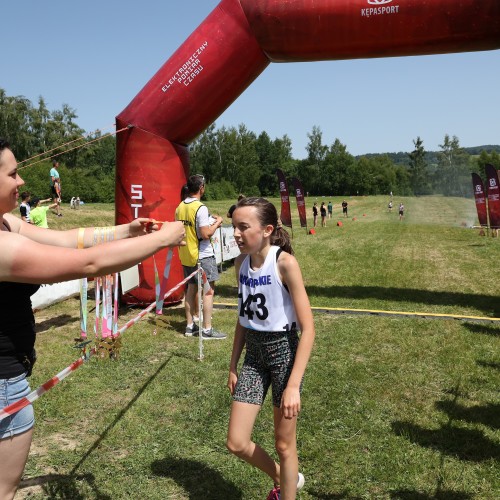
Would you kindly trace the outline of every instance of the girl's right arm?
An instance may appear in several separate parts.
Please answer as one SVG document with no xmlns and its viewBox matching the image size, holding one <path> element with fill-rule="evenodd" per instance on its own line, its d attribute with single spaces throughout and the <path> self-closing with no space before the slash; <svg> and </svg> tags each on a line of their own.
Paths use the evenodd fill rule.
<svg viewBox="0 0 500 500">
<path fill-rule="evenodd" d="M 236 325 L 231 358 L 230 364 L 228 381 L 227 386 L 232 396 L 234 392 L 238 377 L 238 363 L 245 344 L 245 330 L 240 324 L 238 320 Z"/>
<path fill-rule="evenodd" d="M 238 363 L 245 344 L 245 329 L 240 325 L 239 320 L 236 321 L 235 333 L 231 358 L 229 370 L 229 374 L 227 386 L 232 396 L 234 391 L 238 377 Z M 240 255 L 235 260 L 235 266 L 237 284 L 239 280 L 239 270 L 242 262 L 246 255 Z"/>
</svg>

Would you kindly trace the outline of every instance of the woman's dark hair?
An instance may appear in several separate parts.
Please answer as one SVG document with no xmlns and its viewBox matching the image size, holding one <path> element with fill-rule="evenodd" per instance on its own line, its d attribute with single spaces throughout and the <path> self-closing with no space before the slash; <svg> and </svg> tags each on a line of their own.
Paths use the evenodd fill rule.
<svg viewBox="0 0 500 500">
<path fill-rule="evenodd" d="M 284 230 L 278 217 L 277 211 L 274 205 L 266 199 L 257 197 L 247 197 L 240 200 L 237 204 L 235 211 L 241 207 L 255 207 L 258 219 L 262 227 L 269 225 L 274 227 L 271 237 L 271 244 L 279 247 L 283 250 L 293 255 L 293 251 L 289 234 L 286 230 Z"/>
<path fill-rule="evenodd" d="M 4 150 L 9 149 L 10 149 L 10 145 L 7 140 L 0 138 L 0 164 L 2 160 L 2 154 Z"/>
<path fill-rule="evenodd" d="M 2 138 L 0 138 L 0 153 L 5 149 L 10 149 L 10 145 L 8 141 Z"/>
</svg>

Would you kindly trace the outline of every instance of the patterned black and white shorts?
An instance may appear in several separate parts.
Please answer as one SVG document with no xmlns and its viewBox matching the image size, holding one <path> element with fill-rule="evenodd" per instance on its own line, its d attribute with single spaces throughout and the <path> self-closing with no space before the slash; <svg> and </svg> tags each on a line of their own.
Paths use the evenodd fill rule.
<svg viewBox="0 0 500 500">
<path fill-rule="evenodd" d="M 281 399 L 292 370 L 299 341 L 298 331 L 286 332 L 262 332 L 246 329 L 246 352 L 243 365 L 240 371 L 233 396 L 233 401 L 262 405 L 270 385 L 272 385 L 273 406 L 280 408 Z"/>
</svg>

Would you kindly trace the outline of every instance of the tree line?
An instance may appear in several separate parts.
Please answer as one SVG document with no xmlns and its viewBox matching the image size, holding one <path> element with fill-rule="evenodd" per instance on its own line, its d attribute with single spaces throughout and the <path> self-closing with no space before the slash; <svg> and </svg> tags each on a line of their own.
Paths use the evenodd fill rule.
<svg viewBox="0 0 500 500">
<path fill-rule="evenodd" d="M 335 138 L 331 144 L 325 143 L 320 126 L 314 126 L 308 136 L 306 159 L 294 159 L 292 153 L 292 141 L 287 135 L 272 139 L 265 130 L 258 135 L 242 124 L 235 127 L 217 127 L 213 122 L 190 146 L 191 172 L 203 174 L 207 180 L 206 196 L 210 199 L 224 199 L 235 198 L 239 192 L 248 195 L 276 196 L 278 192 L 276 169 L 282 169 L 288 177 L 298 177 L 309 194 L 342 196 L 387 194 L 391 191 L 400 195 L 418 195 L 441 194 L 447 196 L 472 196 L 470 172 L 483 173 L 485 162 L 500 168 L 499 146 L 495 146 L 464 150 L 456 136 L 445 135 L 438 152 L 425 151 L 424 140 L 419 137 L 413 140 L 413 148 L 406 153 L 370 154 L 356 157 L 349 153 L 347 146 Z M 63 198 L 77 196 L 88 202 L 109 202 L 114 200 L 115 136 L 103 136 L 99 131 L 88 133 L 77 125 L 77 112 L 65 103 L 61 110 L 49 111 L 43 98 L 39 98 L 36 106 L 22 96 L 8 96 L 0 87 L 0 136 L 9 140 L 18 159 L 22 160 L 52 150 L 60 163 L 60 173 L 63 180 Z M 21 171 L 28 189 L 41 197 L 48 193 L 48 181 L 49 161 L 43 161 Z"/>
<path fill-rule="evenodd" d="M 25 181 L 24 189 L 44 199 L 50 195 L 49 172 L 52 165 L 49 156 L 41 154 L 47 152 L 60 162 L 59 172 L 62 180 L 62 193 L 63 201 L 68 202 L 72 196 L 78 196 L 86 202 L 109 202 L 114 200 L 115 140 L 114 136 L 105 136 L 99 130 L 88 134 L 78 125 L 76 111 L 66 104 L 59 110 L 49 111 L 44 98 L 40 96 L 36 105 L 22 96 L 8 96 L 4 90 L 0 88 L 0 137 L 7 139 L 10 143 L 14 153 L 19 162 L 31 158 L 25 169 L 22 162 L 19 166 L 21 176 Z"/>
</svg>

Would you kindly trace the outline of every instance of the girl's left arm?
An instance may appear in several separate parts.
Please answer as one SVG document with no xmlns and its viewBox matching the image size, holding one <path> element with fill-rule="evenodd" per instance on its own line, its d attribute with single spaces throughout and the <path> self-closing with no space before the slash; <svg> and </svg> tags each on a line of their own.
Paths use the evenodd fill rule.
<svg viewBox="0 0 500 500">
<path fill-rule="evenodd" d="M 307 366 L 314 343 L 315 333 L 314 322 L 309 300 L 305 288 L 300 268 L 297 261 L 293 256 L 283 252 L 278 259 L 278 267 L 283 281 L 287 286 L 293 302 L 296 314 L 301 330 L 301 335 L 292 371 L 282 399 L 282 410 L 285 418 L 293 418 L 300 412 L 301 406 L 299 388 Z"/>
</svg>

